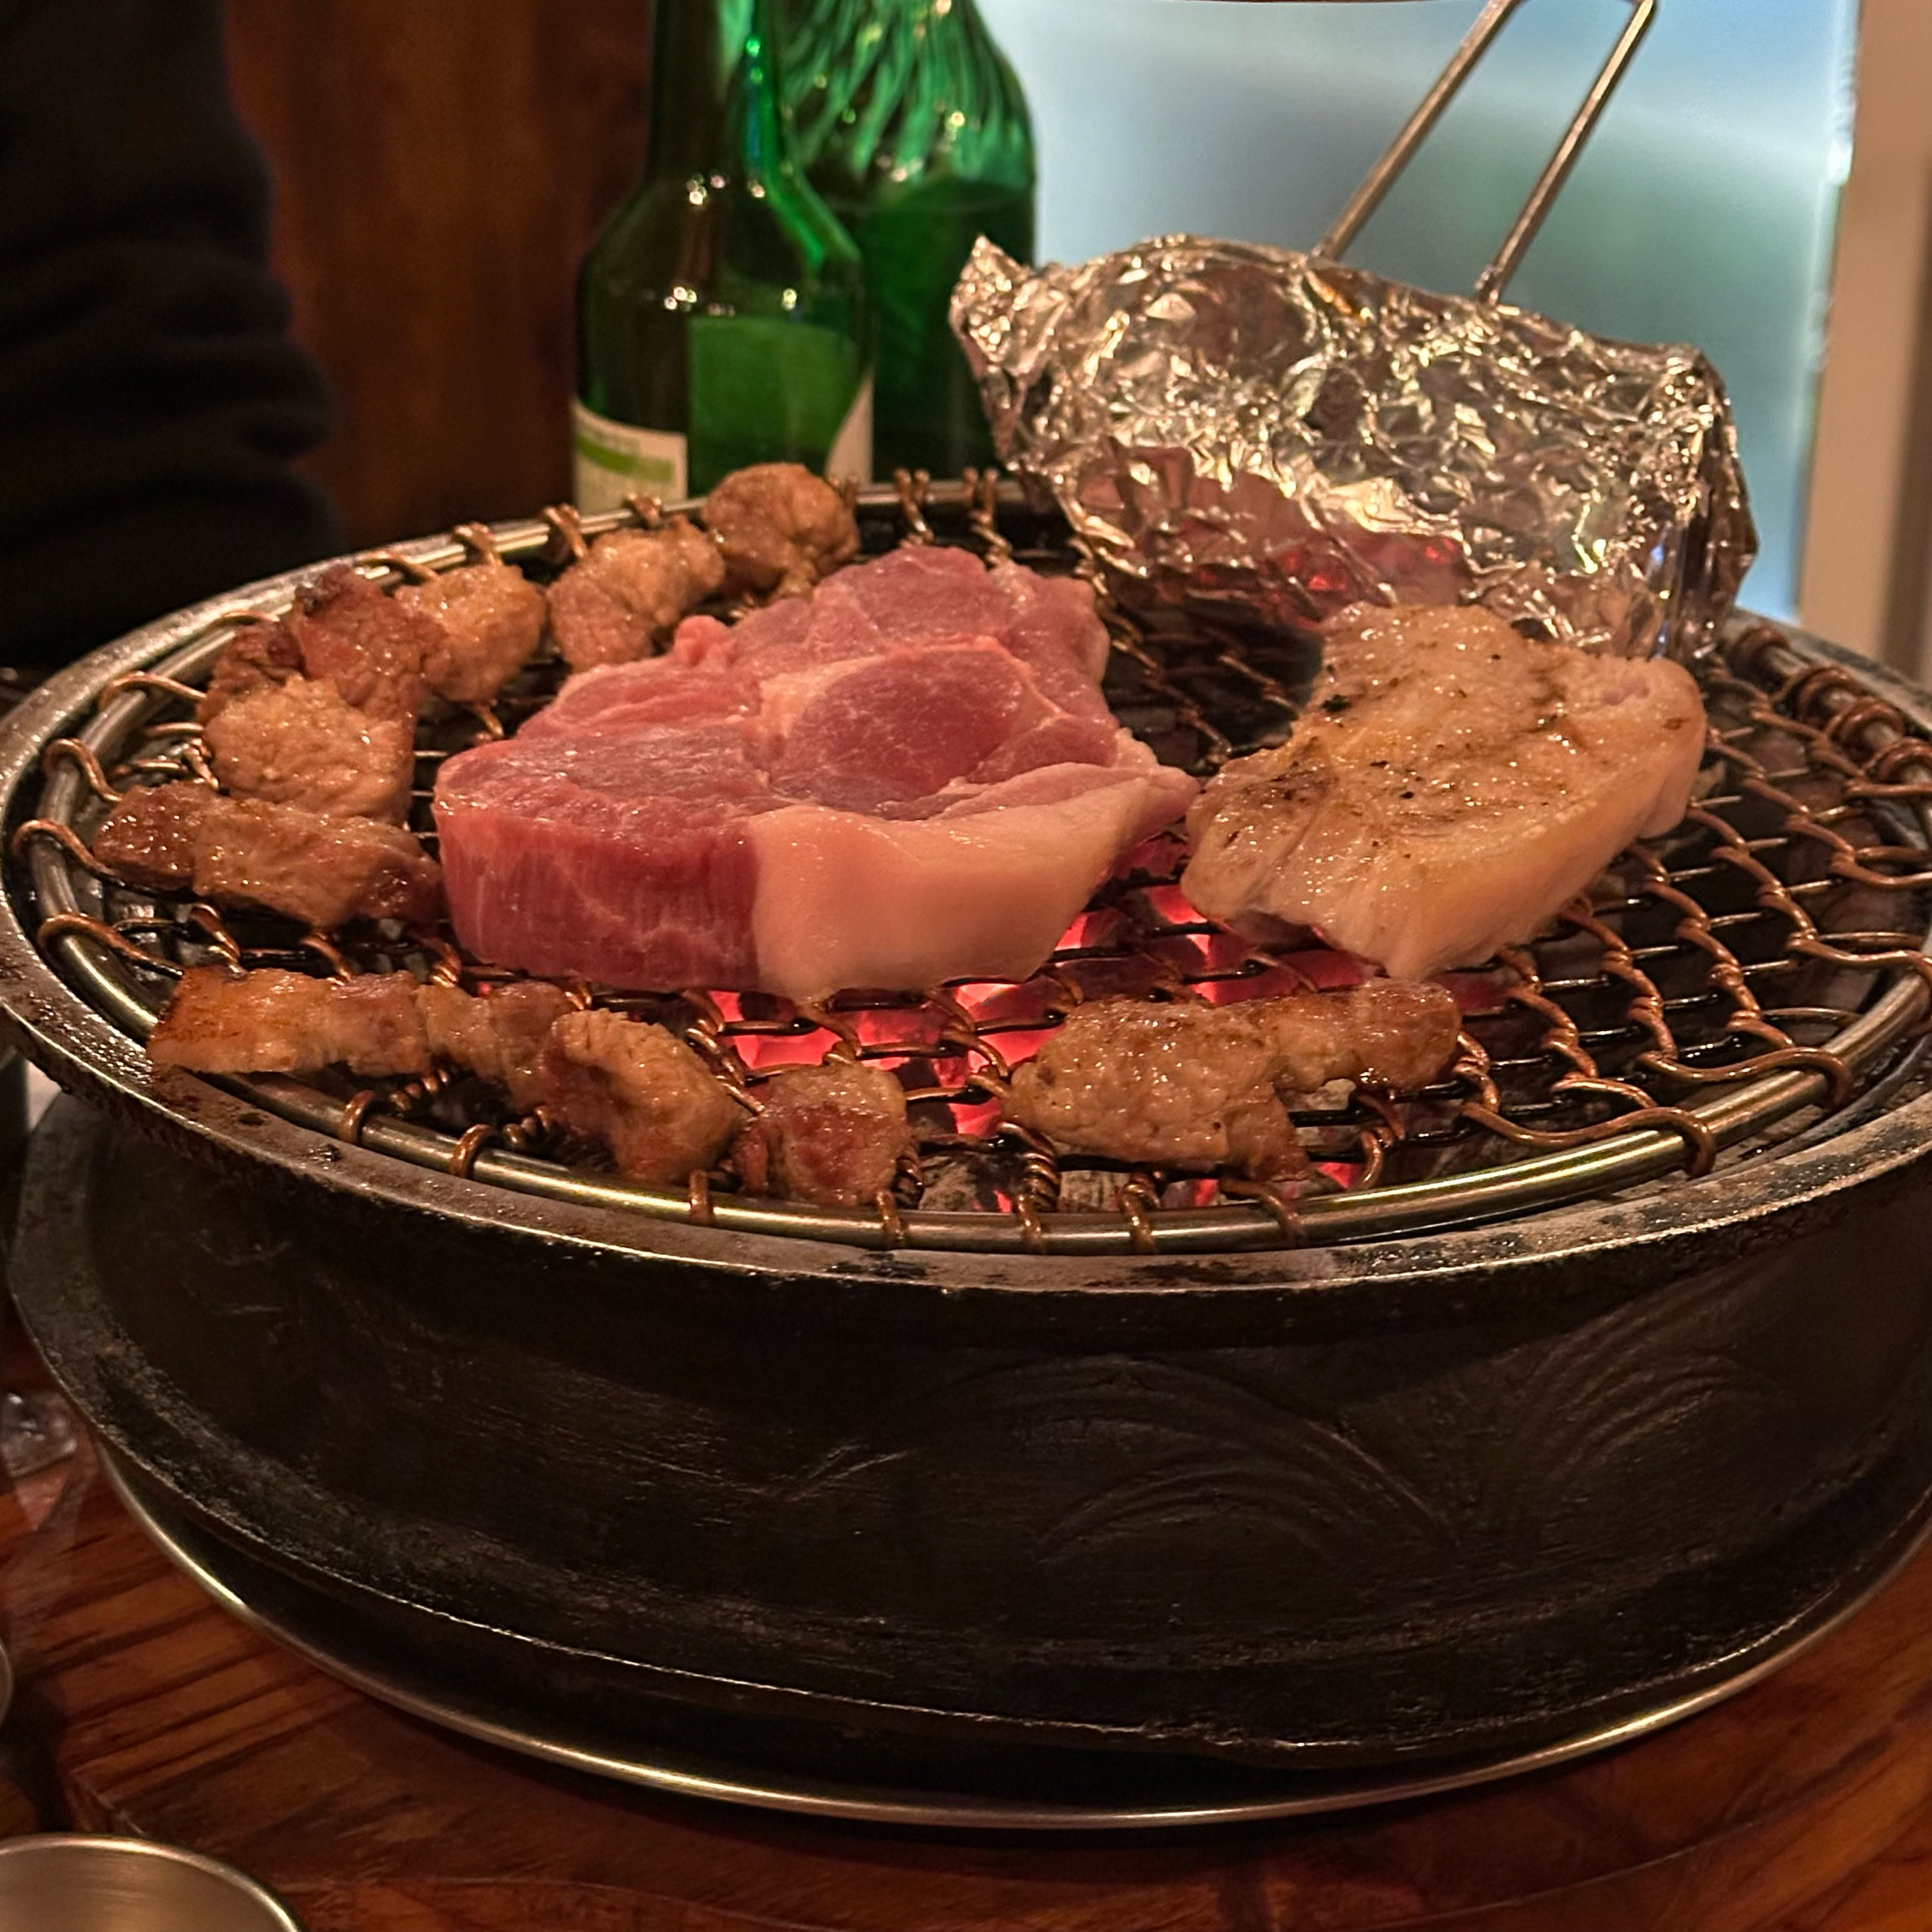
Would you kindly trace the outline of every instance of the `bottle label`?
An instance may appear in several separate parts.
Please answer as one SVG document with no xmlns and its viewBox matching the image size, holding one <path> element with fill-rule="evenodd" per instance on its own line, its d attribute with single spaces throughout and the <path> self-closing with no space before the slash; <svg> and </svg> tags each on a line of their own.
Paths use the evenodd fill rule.
<svg viewBox="0 0 1932 1932">
<path fill-rule="evenodd" d="M 574 501 L 578 509 L 588 514 L 621 508 L 627 496 L 644 494 L 668 502 L 682 501 L 688 494 L 688 444 L 684 434 L 641 428 L 602 417 L 574 400 L 572 410 Z"/>
<path fill-rule="evenodd" d="M 868 484 L 872 481 L 873 437 L 873 378 L 868 372 L 848 410 L 826 458 L 824 474 L 831 480 Z"/>
</svg>

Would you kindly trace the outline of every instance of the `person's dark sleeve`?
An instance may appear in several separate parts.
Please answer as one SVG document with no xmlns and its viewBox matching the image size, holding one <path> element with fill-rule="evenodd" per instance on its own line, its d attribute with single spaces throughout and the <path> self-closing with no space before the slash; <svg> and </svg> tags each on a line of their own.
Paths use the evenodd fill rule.
<svg viewBox="0 0 1932 1932">
<path fill-rule="evenodd" d="M 328 554 L 337 538 L 326 499 L 290 464 L 329 428 L 328 400 L 320 374 L 286 337 L 287 299 L 266 269 L 267 182 L 261 158 L 238 122 L 226 91 L 219 0 L 0 0 L 0 662 L 56 663 L 194 599 Z"/>
</svg>

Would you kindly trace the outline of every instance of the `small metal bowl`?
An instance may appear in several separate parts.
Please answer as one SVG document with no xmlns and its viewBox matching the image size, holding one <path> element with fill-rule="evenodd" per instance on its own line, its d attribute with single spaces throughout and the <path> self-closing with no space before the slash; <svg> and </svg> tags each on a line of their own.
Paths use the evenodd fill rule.
<svg viewBox="0 0 1932 1932">
<path fill-rule="evenodd" d="M 266 1889 L 226 1864 L 177 1848 L 130 1838 L 44 1834 L 0 1843 L 0 1932 L 302 1932 L 297 1921 Z"/>
</svg>

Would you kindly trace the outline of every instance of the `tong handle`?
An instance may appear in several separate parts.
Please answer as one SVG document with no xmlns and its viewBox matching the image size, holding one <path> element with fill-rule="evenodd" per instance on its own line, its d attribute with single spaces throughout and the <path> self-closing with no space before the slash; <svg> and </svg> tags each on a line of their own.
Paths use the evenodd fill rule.
<svg viewBox="0 0 1932 1932">
<path fill-rule="evenodd" d="M 1658 0 L 1630 0 L 1631 15 L 1497 253 L 1476 280 L 1474 293 L 1484 302 L 1496 302 L 1519 266 L 1653 22 Z M 1431 89 L 1312 251 L 1319 258 L 1339 261 L 1522 0 L 1489 0 Z"/>
</svg>

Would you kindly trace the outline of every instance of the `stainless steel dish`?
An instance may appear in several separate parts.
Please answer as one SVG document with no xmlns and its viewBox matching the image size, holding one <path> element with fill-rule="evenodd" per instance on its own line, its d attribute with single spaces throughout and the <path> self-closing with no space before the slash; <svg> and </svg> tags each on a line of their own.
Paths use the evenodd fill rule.
<svg viewBox="0 0 1932 1932">
<path fill-rule="evenodd" d="M 269 1892 L 232 1867 L 199 1854 L 138 1839 L 46 1834 L 0 1843 L 0 1932 L 302 1932 L 297 1922 Z"/>
</svg>

